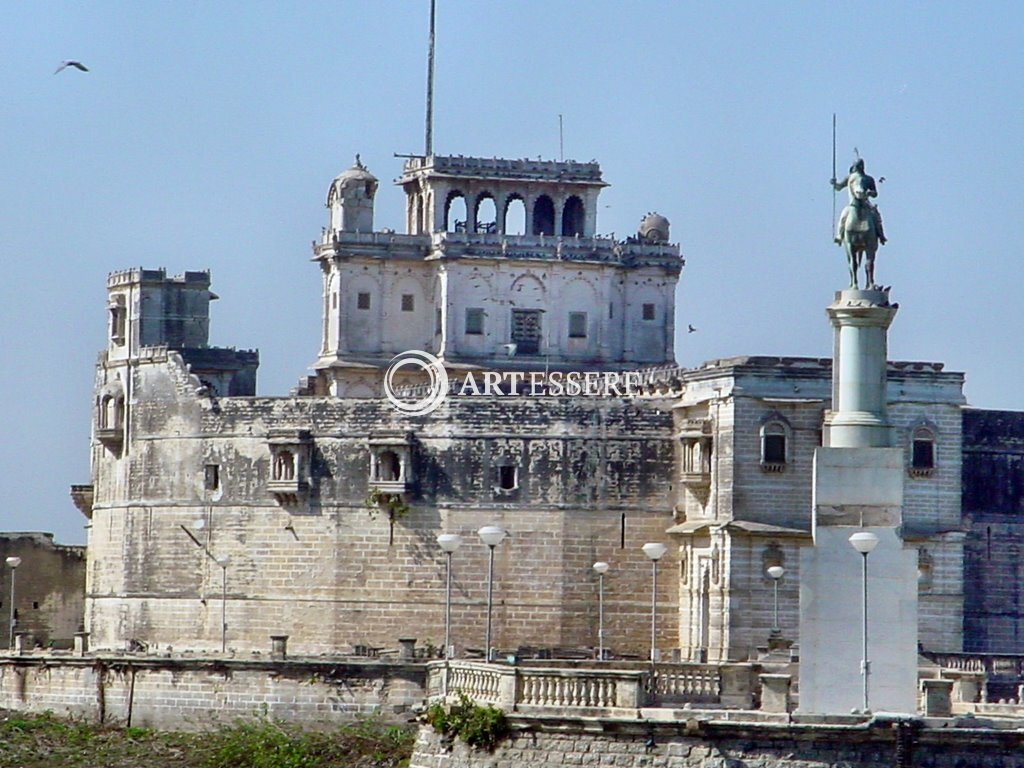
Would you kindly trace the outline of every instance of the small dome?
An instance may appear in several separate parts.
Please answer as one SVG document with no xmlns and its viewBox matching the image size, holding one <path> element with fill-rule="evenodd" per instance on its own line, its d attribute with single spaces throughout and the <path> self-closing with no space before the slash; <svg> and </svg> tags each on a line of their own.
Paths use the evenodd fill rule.
<svg viewBox="0 0 1024 768">
<path fill-rule="evenodd" d="M 374 197 L 379 180 L 361 163 L 360 157 L 357 153 L 353 166 L 337 176 L 332 183 L 328 195 L 328 206 L 338 197 L 362 197 L 370 199 Z"/>
<path fill-rule="evenodd" d="M 641 221 L 638 231 L 638 235 L 641 240 L 648 243 L 667 243 L 669 240 L 670 224 L 667 218 L 657 213 L 648 213 Z"/>
</svg>

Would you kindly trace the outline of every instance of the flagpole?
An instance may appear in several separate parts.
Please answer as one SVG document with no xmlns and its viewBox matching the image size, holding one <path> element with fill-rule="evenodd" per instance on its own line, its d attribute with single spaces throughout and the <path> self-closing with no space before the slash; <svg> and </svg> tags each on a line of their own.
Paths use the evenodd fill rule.
<svg viewBox="0 0 1024 768">
<path fill-rule="evenodd" d="M 830 231 L 830 235 L 835 232 L 836 222 L 836 191 L 835 187 L 836 179 L 836 114 L 833 112 L 832 121 L 832 185 L 833 189 L 832 204 L 832 213 Z"/>
</svg>

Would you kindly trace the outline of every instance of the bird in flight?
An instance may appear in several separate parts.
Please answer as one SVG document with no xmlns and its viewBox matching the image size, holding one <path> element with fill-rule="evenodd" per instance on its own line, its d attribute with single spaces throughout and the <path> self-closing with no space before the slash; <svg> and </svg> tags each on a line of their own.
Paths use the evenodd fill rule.
<svg viewBox="0 0 1024 768">
<path fill-rule="evenodd" d="M 688 333 L 692 333 L 697 332 L 698 329 L 693 326 L 692 324 L 688 324 Z"/>
<path fill-rule="evenodd" d="M 66 60 L 61 63 L 59 67 L 55 70 L 54 74 L 57 74 L 69 67 L 73 67 L 83 72 L 89 72 L 88 68 L 78 61 L 70 60 Z"/>
</svg>

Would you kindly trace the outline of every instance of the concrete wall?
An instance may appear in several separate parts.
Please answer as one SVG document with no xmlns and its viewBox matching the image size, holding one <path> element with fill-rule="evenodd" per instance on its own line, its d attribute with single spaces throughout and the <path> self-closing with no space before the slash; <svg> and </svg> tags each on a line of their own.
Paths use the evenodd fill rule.
<svg viewBox="0 0 1024 768">
<path fill-rule="evenodd" d="M 411 707 L 423 699 L 426 667 L 419 664 L 302 660 L 278 662 L 196 658 L 88 657 L 77 659 L 54 657 L 0 658 L 0 709 L 37 713 L 48 711 L 92 721 L 174 730 L 193 730 L 229 723 L 235 719 L 263 715 L 308 726 L 342 722 L 373 715 L 395 722 L 407 722 Z"/>
</svg>

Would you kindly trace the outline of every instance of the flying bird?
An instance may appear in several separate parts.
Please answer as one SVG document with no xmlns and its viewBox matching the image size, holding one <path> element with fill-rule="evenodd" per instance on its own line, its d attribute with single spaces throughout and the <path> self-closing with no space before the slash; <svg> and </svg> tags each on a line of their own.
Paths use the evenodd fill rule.
<svg viewBox="0 0 1024 768">
<path fill-rule="evenodd" d="M 693 333 L 698 331 L 699 330 L 692 325 L 693 324 L 688 324 L 688 333 Z"/>
<path fill-rule="evenodd" d="M 90 70 L 80 62 L 72 60 L 64 60 L 61 64 L 55 71 L 54 74 L 57 74 L 69 67 L 73 67 L 83 72 L 87 72 Z"/>
</svg>

